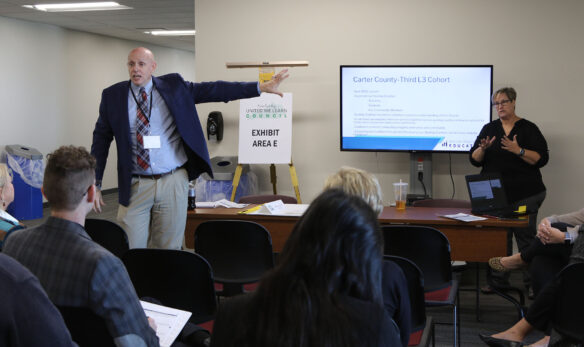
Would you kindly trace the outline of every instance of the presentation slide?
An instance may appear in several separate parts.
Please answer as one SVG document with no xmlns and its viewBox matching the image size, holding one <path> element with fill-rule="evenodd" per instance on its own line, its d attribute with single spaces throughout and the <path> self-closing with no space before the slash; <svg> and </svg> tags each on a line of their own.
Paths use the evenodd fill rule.
<svg viewBox="0 0 584 347">
<path fill-rule="evenodd" d="M 388 151 L 469 151 L 482 127 L 491 120 L 492 66 L 341 66 L 341 150 Z"/>
</svg>

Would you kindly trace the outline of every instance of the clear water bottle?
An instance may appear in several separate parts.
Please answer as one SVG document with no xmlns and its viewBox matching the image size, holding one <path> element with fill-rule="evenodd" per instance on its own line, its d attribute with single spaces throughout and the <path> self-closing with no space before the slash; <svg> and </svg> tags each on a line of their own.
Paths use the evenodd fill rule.
<svg viewBox="0 0 584 347">
<path fill-rule="evenodd" d="M 194 185 L 190 184 L 189 183 L 188 196 L 188 210 L 194 210 L 196 207 L 196 193 Z"/>
</svg>

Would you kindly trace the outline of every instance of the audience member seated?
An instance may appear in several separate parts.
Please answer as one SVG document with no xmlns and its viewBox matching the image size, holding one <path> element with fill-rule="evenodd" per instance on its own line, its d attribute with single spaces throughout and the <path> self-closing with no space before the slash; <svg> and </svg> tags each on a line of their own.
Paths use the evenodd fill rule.
<svg viewBox="0 0 584 347">
<path fill-rule="evenodd" d="M 377 220 L 377 214 L 361 199 L 347 194 L 339 190 L 328 190 L 319 195 L 296 224 L 283 249 L 280 264 L 263 278 L 255 292 L 235 297 L 224 302 L 216 319 L 211 342 L 211 346 L 277 346 L 281 347 L 326 346 L 400 346 L 398 329 L 383 307 L 381 287 L 381 272 L 383 243 Z"/>
<path fill-rule="evenodd" d="M 555 301 L 559 284 L 557 280 L 553 280 L 548 285 L 544 287 L 528 310 L 524 318 L 510 328 L 502 332 L 490 336 L 479 334 L 481 339 L 490 346 L 522 346 L 521 342 L 529 332 L 536 329 L 546 332 L 546 336 L 532 345 L 534 347 L 544 347 L 548 345 L 550 337 L 550 320 L 551 314 Z M 579 235 L 573 243 L 572 252 L 569 258 L 569 263 L 579 263 L 584 262 L 584 225 L 582 224 L 574 235 Z M 548 230 L 548 232 L 537 233 L 540 240 L 545 244 L 553 242 L 555 231 Z M 552 228 L 547 223 L 551 221 L 548 219 L 542 228 L 548 229 Z"/>
<path fill-rule="evenodd" d="M 22 228 L 17 219 L 10 215 L 6 210 L 8 206 L 14 199 L 14 188 L 12 182 L 12 173 L 5 163 L 0 163 L 0 250 L 2 249 L 2 245 L 7 236 L 14 231 Z"/>
<path fill-rule="evenodd" d="M 408 345 L 411 327 L 411 313 L 409 301 L 409 296 L 406 279 L 400 267 L 396 264 L 390 261 L 383 261 L 382 278 L 382 289 L 384 306 L 386 310 L 399 327 L 401 340 L 404 347 Z M 336 173 L 328 177 L 325 183 L 325 189 L 338 188 L 350 195 L 359 197 L 369 204 L 378 215 L 382 212 L 383 208 L 382 192 L 380 186 L 376 177 L 368 172 L 356 168 L 348 167 L 343 167 Z"/>
<path fill-rule="evenodd" d="M 0 295 L 2 299 L 0 303 L 0 346 L 37 346 L 55 347 L 66 346 L 76 346 L 71 340 L 71 336 L 58 310 L 51 302 L 34 275 L 15 260 L 0 253 Z"/>
<path fill-rule="evenodd" d="M 53 303 L 58 306 L 87 307 L 105 320 L 107 327 L 117 346 L 159 346 L 159 341 L 155 331 L 156 327 L 154 321 L 146 317 L 126 270 L 120 259 L 93 241 L 83 228 L 86 216 L 92 210 L 96 197 L 95 174 L 96 160 L 82 147 L 65 146 L 48 155 L 42 190 L 49 203 L 51 215 L 44 224 L 38 227 L 14 232 L 7 241 L 3 251 L 20 262 L 36 275 Z M 184 342 L 195 345 L 200 336 L 201 328 L 189 326 L 182 331 L 188 330 L 190 334 L 186 337 L 183 333 Z"/>
<path fill-rule="evenodd" d="M 96 161 L 83 147 L 68 146 L 59 148 L 54 153 L 49 154 L 44 176 L 42 191 L 49 203 L 51 215 L 44 224 L 39 227 L 17 231 L 10 236 L 4 246 L 4 252 L 20 262 L 36 275 L 54 304 L 61 306 L 87 307 L 103 318 L 117 346 L 159 346 L 158 339 L 140 304 L 125 268 L 120 259 L 92 241 L 83 228 L 86 215 L 92 210 L 96 194 L 94 173 Z"/>
<path fill-rule="evenodd" d="M 537 295 L 541 289 L 550 281 L 561 268 L 568 264 L 569 258 L 572 251 L 572 246 L 579 234 L 578 231 L 584 222 L 584 209 L 563 215 L 554 215 L 544 218 L 537 227 L 536 239 L 522 252 L 505 257 L 497 257 L 489 259 L 489 266 L 496 271 L 505 272 L 524 267 L 533 262 L 537 262 L 537 266 L 531 266 L 530 270 L 533 281 L 534 292 Z"/>
</svg>

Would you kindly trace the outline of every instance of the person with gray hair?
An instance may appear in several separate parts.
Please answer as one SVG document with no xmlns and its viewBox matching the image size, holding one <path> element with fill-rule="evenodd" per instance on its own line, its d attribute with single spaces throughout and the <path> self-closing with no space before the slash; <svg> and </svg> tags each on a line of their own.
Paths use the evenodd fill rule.
<svg viewBox="0 0 584 347">
<path fill-rule="evenodd" d="M 540 170 L 549 161 L 548 146 L 542 133 L 534 123 L 516 114 L 516 103 L 517 93 L 512 87 L 498 89 L 493 95 L 492 102 L 499 118 L 484 125 L 469 152 L 469 159 L 472 165 L 481 168 L 481 174 L 496 174 L 500 175 L 507 197 L 509 205 L 514 207 L 525 206 L 529 216 L 529 226 L 524 228 L 512 228 L 507 237 L 507 248 L 510 253 L 512 249 L 512 239 L 514 235 L 520 252 L 527 248 L 536 235 L 537 212 L 546 195 L 546 190 Z M 508 275 L 497 275 L 492 278 L 497 285 L 508 286 Z M 526 286 L 530 286 L 530 279 L 528 273 L 524 271 L 524 281 Z M 489 287 L 483 287 L 482 292 L 488 294 L 494 292 Z"/>
<path fill-rule="evenodd" d="M 382 266 L 382 290 L 384 307 L 386 311 L 399 327 L 401 343 L 404 347 L 408 345 L 411 329 L 411 309 L 409 301 L 409 296 L 406 279 L 400 267 L 392 261 L 384 260 Z M 339 171 L 331 175 L 326 179 L 324 189 L 340 189 L 349 195 L 358 197 L 365 201 L 374 211 L 379 216 L 383 210 L 383 198 L 381 188 L 377 178 L 369 172 L 359 169 L 351 167 L 342 167 Z"/>
</svg>

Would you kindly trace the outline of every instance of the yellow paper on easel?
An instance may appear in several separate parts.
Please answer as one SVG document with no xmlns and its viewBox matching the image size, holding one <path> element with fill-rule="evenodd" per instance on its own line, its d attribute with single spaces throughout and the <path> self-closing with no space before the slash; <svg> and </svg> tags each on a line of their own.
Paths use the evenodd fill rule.
<svg viewBox="0 0 584 347">
<path fill-rule="evenodd" d="M 260 67 L 259 70 L 259 82 L 262 83 L 269 81 L 270 81 L 275 73 L 275 68 L 273 67 Z"/>
</svg>

